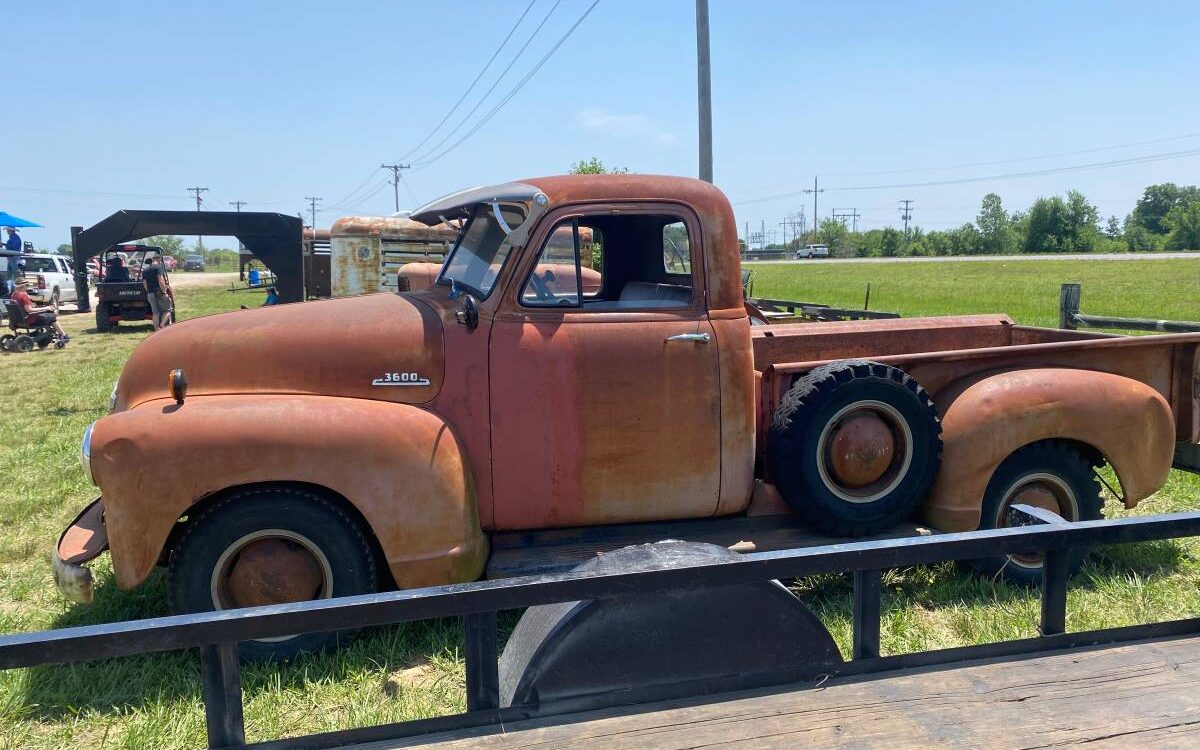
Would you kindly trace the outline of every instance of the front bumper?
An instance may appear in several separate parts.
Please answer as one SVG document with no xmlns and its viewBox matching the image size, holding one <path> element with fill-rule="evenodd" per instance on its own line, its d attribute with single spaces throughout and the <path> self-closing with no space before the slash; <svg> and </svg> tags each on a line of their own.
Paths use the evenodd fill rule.
<svg viewBox="0 0 1200 750">
<path fill-rule="evenodd" d="M 104 522 L 104 508 L 102 499 L 98 498 L 83 510 L 59 537 L 52 563 L 54 581 L 60 592 L 69 600 L 80 603 L 90 603 L 94 595 L 94 581 L 91 571 L 84 565 L 108 549 L 107 531 Z"/>
</svg>

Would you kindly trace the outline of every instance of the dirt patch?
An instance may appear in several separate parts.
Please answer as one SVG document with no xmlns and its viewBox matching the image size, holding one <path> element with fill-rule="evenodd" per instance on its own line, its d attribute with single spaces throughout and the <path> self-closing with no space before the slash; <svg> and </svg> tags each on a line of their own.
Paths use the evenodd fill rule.
<svg viewBox="0 0 1200 750">
<path fill-rule="evenodd" d="M 402 692 L 408 690 L 420 690 L 433 684 L 438 678 L 437 672 L 432 665 L 427 662 L 421 662 L 390 673 L 386 676 L 383 686 L 384 693 L 390 698 L 395 698 Z"/>
</svg>

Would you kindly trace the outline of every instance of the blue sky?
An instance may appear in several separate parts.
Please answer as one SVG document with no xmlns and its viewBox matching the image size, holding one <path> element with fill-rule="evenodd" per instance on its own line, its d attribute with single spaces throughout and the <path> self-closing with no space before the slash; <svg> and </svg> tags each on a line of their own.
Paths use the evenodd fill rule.
<svg viewBox="0 0 1200 750">
<path fill-rule="evenodd" d="M 804 205 L 811 217 L 811 196 L 791 195 L 821 176 L 820 212 L 857 207 L 867 228 L 899 223 L 898 200 L 913 198 L 915 222 L 932 230 L 973 220 L 983 194 L 996 190 L 1010 209 L 1026 207 L 1035 197 L 1080 188 L 1107 215 L 1124 216 L 1147 183 L 1200 183 L 1200 65 L 1200 11 L 1194 2 L 739 2 L 711 0 L 716 183 L 734 200 L 739 221 L 772 226 Z M 206 208 L 227 209 L 229 200 L 248 200 L 247 208 L 297 213 L 312 194 L 325 199 L 317 224 L 326 226 L 342 214 L 390 212 L 393 198 L 377 165 L 405 158 L 415 162 L 468 112 L 555 2 L 538 0 L 472 95 L 422 150 L 409 154 L 459 98 L 527 5 L 527 0 L 500 2 L 17 2 L 10 0 L 0 58 L 9 85 L 0 126 L 0 209 L 40 221 L 48 228 L 25 233 L 41 247 L 68 241 L 70 224 L 91 224 L 119 208 L 189 208 L 188 186 L 209 186 Z M 693 0 L 602 0 L 561 48 L 489 122 L 438 161 L 407 173 L 402 208 L 464 186 L 565 171 L 572 161 L 592 156 L 637 172 L 695 175 L 697 167 Z M 530 45 L 449 146 L 517 83 L 590 5 L 591 0 L 562 0 Z M 938 185 L 917 185 L 1175 153 L 1172 158 L 1062 174 Z"/>
</svg>

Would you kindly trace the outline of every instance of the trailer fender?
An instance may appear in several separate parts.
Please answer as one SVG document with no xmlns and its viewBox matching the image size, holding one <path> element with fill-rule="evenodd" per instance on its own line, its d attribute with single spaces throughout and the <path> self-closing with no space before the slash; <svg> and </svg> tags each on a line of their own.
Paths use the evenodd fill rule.
<svg viewBox="0 0 1200 750">
<path fill-rule="evenodd" d="M 377 541 L 397 586 L 404 588 L 474 580 L 482 574 L 488 548 L 479 523 L 468 462 L 454 433 L 439 417 L 418 407 L 372 400 L 316 396 L 223 396 L 194 396 L 181 405 L 160 399 L 98 420 L 92 431 L 91 468 L 102 492 L 114 572 L 118 586 L 128 590 L 143 581 L 158 560 L 175 525 L 192 507 L 234 488 L 275 483 L 295 483 L 320 488 L 352 505 Z"/>
<path fill-rule="evenodd" d="M 1002 461 L 1021 447 L 1041 440 L 1058 439 L 1086 445 L 1099 452 L 1113 467 L 1121 485 L 1127 508 L 1153 493 L 1164 483 L 1171 466 L 1174 447 L 1174 423 L 1170 407 L 1161 394 L 1142 382 L 1107 373 L 1076 369 L 1040 368 L 985 374 L 954 383 L 934 396 L 942 417 L 943 464 L 922 513 L 926 522 L 939 529 L 956 532 L 976 529 L 980 523 L 982 498 L 988 482 Z"/>
</svg>

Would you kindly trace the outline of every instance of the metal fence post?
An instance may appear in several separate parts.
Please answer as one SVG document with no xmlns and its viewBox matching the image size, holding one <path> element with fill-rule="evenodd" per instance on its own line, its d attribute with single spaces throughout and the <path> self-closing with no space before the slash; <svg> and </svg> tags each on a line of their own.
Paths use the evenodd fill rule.
<svg viewBox="0 0 1200 750">
<path fill-rule="evenodd" d="M 1070 549 L 1058 549 L 1049 551 L 1044 555 L 1041 597 L 1041 618 L 1040 631 L 1043 636 L 1056 635 L 1065 633 L 1068 575 Z"/>
<path fill-rule="evenodd" d="M 880 657 L 881 576 L 881 569 L 855 571 L 853 581 L 853 630 L 852 659 L 864 659 Z"/>
<path fill-rule="evenodd" d="M 227 641 L 216 644 L 201 647 L 200 652 L 207 735 L 209 748 L 222 748 L 245 746 L 245 738 L 238 643 Z"/>
<path fill-rule="evenodd" d="M 499 709 L 498 651 L 497 644 L 498 635 L 497 613 L 493 611 L 464 615 L 464 623 L 467 701 L 467 711 Z"/>
</svg>

